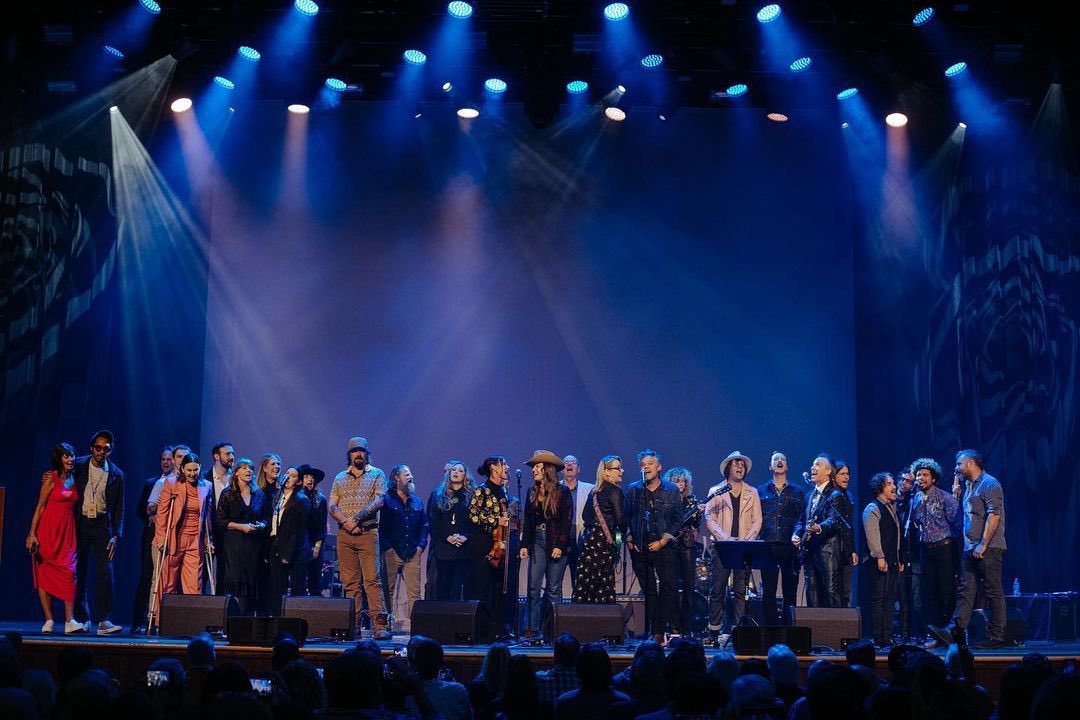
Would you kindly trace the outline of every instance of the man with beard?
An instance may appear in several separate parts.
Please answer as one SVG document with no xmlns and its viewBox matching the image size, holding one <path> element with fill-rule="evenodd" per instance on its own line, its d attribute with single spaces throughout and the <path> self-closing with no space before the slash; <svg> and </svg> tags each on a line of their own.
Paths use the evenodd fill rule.
<svg viewBox="0 0 1080 720">
<path fill-rule="evenodd" d="M 763 590 L 762 600 L 765 624 L 772 625 L 777 623 L 777 599 L 778 573 L 781 582 L 783 602 L 783 613 L 778 620 L 782 625 L 790 622 L 790 608 L 795 605 L 798 576 L 795 550 L 790 541 L 796 524 L 804 511 L 804 496 L 787 480 L 788 462 L 785 453 L 775 451 L 769 460 L 772 479 L 759 489 L 762 517 L 762 527 L 759 539 L 768 543 L 772 564 L 761 571 Z"/>
<path fill-rule="evenodd" d="M 402 463 L 392 468 L 389 478 L 392 488 L 387 494 L 380 516 L 379 534 L 382 557 L 383 584 L 388 612 L 393 615 L 396 603 L 394 594 L 399 573 L 403 582 L 407 599 L 405 617 L 411 621 L 412 606 L 420 596 L 420 569 L 423 553 L 429 542 L 429 525 L 424 504 L 416 495 L 411 469 Z"/>
<path fill-rule="evenodd" d="M 899 609 L 899 629 L 902 641 L 909 644 L 913 638 L 912 629 L 926 627 L 922 620 L 921 561 L 917 537 L 917 529 L 911 519 L 915 494 L 917 489 L 910 466 L 905 466 L 896 474 L 897 482 L 897 504 L 898 516 L 901 523 L 901 561 L 906 569 L 899 577 L 898 599 Z"/>
<path fill-rule="evenodd" d="M 840 525 L 838 507 L 840 500 L 831 479 L 835 467 L 829 454 L 821 453 L 814 461 L 811 468 L 811 479 L 815 487 L 805 498 L 805 510 L 794 530 L 791 540 L 795 546 L 802 549 L 807 601 L 809 607 L 833 608 L 841 607 L 841 588 L 840 565 L 842 561 L 840 542 Z"/>
<path fill-rule="evenodd" d="M 941 466 L 932 458 L 920 458 L 913 463 L 912 467 L 919 490 L 914 501 L 912 519 L 918 529 L 922 561 L 922 592 L 924 604 L 923 613 L 929 627 L 944 627 L 952 615 L 955 603 L 955 587 L 957 552 L 955 542 L 957 534 L 958 504 L 952 494 L 937 485 L 943 475 Z M 937 642 L 931 640 L 930 646 L 936 646 Z"/>
<path fill-rule="evenodd" d="M 225 441 L 219 441 L 212 446 L 211 454 L 214 461 L 213 465 L 203 473 L 203 479 L 212 482 L 214 507 L 219 504 L 221 493 L 231 485 L 232 470 L 235 460 L 235 453 L 232 443 Z M 224 553 L 215 563 L 215 576 L 214 581 L 216 588 L 223 584 L 222 579 L 225 574 L 224 561 Z M 223 530 L 214 527 L 214 548 L 224 548 L 224 541 Z M 204 578 L 204 588 L 208 593 L 210 588 L 209 578 Z M 205 572 L 209 572 L 209 566 L 204 566 Z"/>
</svg>

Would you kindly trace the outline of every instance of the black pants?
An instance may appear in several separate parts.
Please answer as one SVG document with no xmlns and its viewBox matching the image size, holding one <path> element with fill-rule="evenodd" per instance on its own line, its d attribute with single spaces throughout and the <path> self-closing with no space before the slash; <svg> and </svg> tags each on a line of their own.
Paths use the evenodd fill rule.
<svg viewBox="0 0 1080 720">
<path fill-rule="evenodd" d="M 870 610 L 872 635 L 874 642 L 879 645 L 891 644 L 893 609 L 896 599 L 900 573 L 898 565 L 892 564 L 888 565 L 885 573 L 880 571 L 876 560 L 872 558 L 865 562 L 866 573 L 869 579 L 870 593 Z"/>
<path fill-rule="evenodd" d="M 145 626 L 147 622 L 149 595 L 153 572 L 152 547 L 153 532 L 144 531 L 140 539 L 140 574 L 133 601 L 132 629 L 138 626 Z"/>
<path fill-rule="evenodd" d="M 491 566 L 486 557 L 492 546 L 490 539 L 485 541 L 476 542 L 473 547 L 472 560 L 471 586 L 468 597 L 482 602 L 490 612 L 496 636 L 506 634 L 506 602 L 502 587 L 504 564 L 508 561 L 505 553 L 500 564 L 496 567 Z"/>
<path fill-rule="evenodd" d="M 674 621 L 674 609 L 676 594 L 676 559 L 674 549 L 664 548 L 658 551 L 651 551 L 644 549 L 630 553 L 632 566 L 645 598 L 646 634 L 664 634 Z"/>
<path fill-rule="evenodd" d="M 974 605 L 977 586 L 982 585 L 991 616 L 987 622 L 986 640 L 999 642 L 1004 641 L 1004 635 L 1006 612 L 1006 604 L 1001 581 L 1001 573 L 1004 550 L 997 548 L 987 548 L 982 559 L 975 558 L 967 551 L 961 561 L 961 577 L 954 619 L 955 624 L 962 629 L 967 629 Z"/>
<path fill-rule="evenodd" d="M 851 563 L 851 557 L 849 552 L 842 555 L 840 562 L 841 578 L 841 588 L 840 607 L 850 607 L 851 605 L 853 575 L 854 567 Z"/>
<path fill-rule="evenodd" d="M 456 601 L 462 599 L 469 586 L 470 567 L 471 561 L 467 556 L 459 559 L 437 560 L 437 593 L 435 599 Z"/>
<path fill-rule="evenodd" d="M 761 570 L 763 589 L 762 603 L 765 625 L 786 624 L 790 622 L 790 608 L 796 604 L 797 587 L 796 552 L 790 542 L 770 542 L 769 547 L 772 565 Z M 777 597 L 778 575 L 782 588 L 783 613 L 777 618 Z"/>
<path fill-rule="evenodd" d="M 323 553 L 321 549 L 318 554 L 305 564 L 305 575 L 304 582 L 306 594 L 312 596 L 321 596 L 323 591 L 322 582 L 323 560 Z"/>
<path fill-rule="evenodd" d="M 79 517 L 76 526 L 77 540 L 77 558 L 76 569 L 77 589 L 74 610 L 77 620 L 102 622 L 111 619 L 114 584 L 112 562 L 108 556 L 108 545 L 110 538 L 107 516 L 100 514 L 94 519 Z M 94 613 L 89 610 L 87 585 L 88 564 L 92 561 L 94 568 Z"/>
<path fill-rule="evenodd" d="M 923 545 L 922 552 L 922 579 L 923 611 L 925 620 L 929 623 L 941 627 L 945 626 L 952 616 L 956 598 L 956 549 L 953 541 L 942 546 L 930 548 Z"/>
<path fill-rule="evenodd" d="M 733 624 L 731 617 L 725 617 L 728 580 L 732 577 L 733 593 L 733 615 L 736 622 L 745 612 L 745 602 L 746 574 L 744 568 L 732 569 L 724 567 L 720 561 L 718 553 L 714 553 L 712 565 L 712 578 L 713 582 L 710 595 L 709 612 L 709 623 L 708 627 L 711 632 L 725 631 L 729 633 Z"/>
<path fill-rule="evenodd" d="M 804 571 L 808 607 L 833 608 L 841 607 L 841 575 L 840 568 L 841 554 L 839 541 L 831 538 L 820 545 L 812 544 L 807 550 Z"/>
<path fill-rule="evenodd" d="M 270 595 L 267 600 L 270 613 L 275 616 L 280 616 L 282 611 L 282 596 L 303 594 L 299 591 L 303 584 L 307 564 L 302 562 L 283 563 L 277 553 L 272 553 L 270 563 Z"/>
<path fill-rule="evenodd" d="M 676 582 L 678 589 L 678 616 L 677 620 L 679 632 L 683 635 L 689 636 L 693 629 L 693 611 L 696 576 L 696 553 L 694 548 L 676 547 Z"/>
<path fill-rule="evenodd" d="M 921 635 L 925 626 L 925 621 L 922 614 L 922 574 L 921 561 L 908 564 L 901 575 L 898 582 L 899 628 L 902 637 L 906 640 L 911 638 L 917 634 Z"/>
<path fill-rule="evenodd" d="M 567 568 L 569 572 L 571 583 L 571 597 L 577 586 L 577 582 L 578 562 L 583 549 L 582 538 L 577 536 L 572 533 L 569 552 L 567 556 Z"/>
</svg>

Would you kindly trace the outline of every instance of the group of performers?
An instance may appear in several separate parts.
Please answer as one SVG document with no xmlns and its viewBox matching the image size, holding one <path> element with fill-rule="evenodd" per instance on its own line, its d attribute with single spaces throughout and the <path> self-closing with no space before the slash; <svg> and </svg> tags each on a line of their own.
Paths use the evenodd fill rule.
<svg viewBox="0 0 1080 720">
<path fill-rule="evenodd" d="M 788 481 L 788 458 L 779 451 L 770 456 L 771 479 L 757 488 L 748 482 L 752 459 L 735 450 L 719 464 L 723 480 L 698 500 L 688 468 L 664 470 L 659 452 L 646 448 L 635 456 L 640 477 L 623 488 L 624 464 L 619 455 L 606 455 L 598 462 L 594 484 L 581 479 L 578 459 L 538 449 L 525 463 L 533 481 L 523 494 L 519 469 L 517 496 L 509 493 L 510 465 L 503 455 L 488 455 L 475 471 L 484 480 L 477 484 L 464 461 L 450 460 L 426 504 L 417 499 L 410 467 L 397 464 L 388 475 L 373 465 L 367 439 L 353 436 L 346 445 L 346 469 L 336 474 L 328 498 L 317 489 L 326 473 L 305 463 L 284 469 L 279 455 L 267 452 L 258 463 L 236 455 L 230 442 L 215 443 L 209 468 L 185 445 L 169 446 L 161 453 L 161 473 L 145 482 L 137 510 L 144 523 L 141 572 L 132 631 L 154 630 L 163 593 L 230 593 L 243 613 L 278 614 L 283 596 L 322 594 L 322 551 L 329 517 L 335 521 L 338 567 L 344 592 L 355 600 L 357 628 L 365 614 L 376 639 L 388 639 L 395 591 L 402 586 L 407 616 L 421 593 L 422 558 L 429 546 L 425 598 L 482 601 L 490 611 L 498 636 L 514 635 L 519 563 L 528 563 L 524 638 L 541 636 L 544 605 L 561 601 L 564 575 L 570 569 L 573 602 L 615 603 L 616 564 L 624 544 L 645 601 L 646 634 L 663 643 L 670 633 L 692 634 L 694 589 L 699 580 L 698 542 L 763 541 L 768 559 L 761 571 L 764 621 L 771 625 L 791 622 L 799 571 L 803 572 L 808 606 L 850 607 L 852 571 L 861 564 L 869 578 L 872 636 L 878 645 L 892 644 L 892 608 L 899 602 L 901 636 L 911 637 L 916 611 L 921 611 L 936 642 L 964 641 L 977 585 L 982 585 L 991 607 L 987 641 L 992 647 L 1003 642 L 1004 604 L 1000 577 L 1005 541 L 1002 485 L 982 470 L 982 457 L 973 449 L 958 452 L 952 494 L 936 486 L 943 473 L 936 461 L 922 458 L 896 475 L 878 472 L 868 484 L 873 498 L 862 513 L 863 547 L 856 549 L 854 506 L 849 494 L 850 467 L 821 453 L 804 476 L 814 487 L 805 494 Z M 42 631 L 53 631 L 51 598 L 65 601 L 65 632 L 82 632 L 96 615 L 99 634 L 120 630 L 111 622 L 112 562 L 123 527 L 123 472 L 109 461 L 114 436 L 103 430 L 92 437 L 90 455 L 77 458 L 71 445 L 58 444 L 44 479 L 26 545 L 34 556 L 34 579 L 47 620 Z M 717 642 L 745 612 L 746 572 L 724 565 L 722 552 L 714 552 L 710 569 L 708 633 Z M 85 594 L 88 561 L 96 565 L 94 616 Z"/>
</svg>

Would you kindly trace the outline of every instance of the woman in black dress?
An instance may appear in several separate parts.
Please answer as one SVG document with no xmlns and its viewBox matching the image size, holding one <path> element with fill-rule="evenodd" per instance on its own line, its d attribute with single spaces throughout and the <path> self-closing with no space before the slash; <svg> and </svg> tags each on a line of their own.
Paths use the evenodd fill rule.
<svg viewBox="0 0 1080 720">
<path fill-rule="evenodd" d="M 216 523 L 223 540 L 223 565 L 224 575 L 222 592 L 235 596 L 240 614 L 246 614 L 254 610 L 254 603 L 258 600 L 268 517 L 270 509 L 270 504 L 265 493 L 253 484 L 254 464 L 249 458 L 240 458 L 237 462 L 229 486 L 221 494 L 216 511 Z"/>
<path fill-rule="evenodd" d="M 626 523 L 623 513 L 623 494 L 620 484 L 624 473 L 621 458 L 616 455 L 606 455 L 599 462 L 594 489 L 588 495 L 582 513 L 584 532 L 584 547 L 579 561 L 578 580 L 574 590 L 573 601 L 577 603 L 615 603 L 615 552 L 617 536 L 626 532 Z"/>
<path fill-rule="evenodd" d="M 474 490 L 472 480 L 464 463 L 458 460 L 449 460 L 442 484 L 435 489 L 430 497 L 427 508 L 431 537 L 431 556 L 428 560 L 437 562 L 437 585 L 435 600 L 461 600 L 469 583 L 469 569 L 471 558 L 469 542 L 474 526 L 469 519 L 469 506 Z"/>
</svg>

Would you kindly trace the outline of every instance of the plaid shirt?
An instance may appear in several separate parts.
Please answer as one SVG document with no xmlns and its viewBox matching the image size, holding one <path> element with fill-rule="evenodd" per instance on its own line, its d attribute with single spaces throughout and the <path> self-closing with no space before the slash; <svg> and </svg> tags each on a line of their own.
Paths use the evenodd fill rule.
<svg viewBox="0 0 1080 720">
<path fill-rule="evenodd" d="M 561 694 L 580 688 L 580 682 L 574 668 L 556 665 L 548 671 L 537 673 L 537 681 L 540 703 L 550 703 L 552 706 Z"/>
<path fill-rule="evenodd" d="M 337 474 L 333 482 L 329 498 L 330 503 L 337 506 L 342 513 L 348 517 L 354 517 L 372 502 L 376 497 L 387 493 L 387 479 L 384 472 L 379 468 L 369 465 L 362 476 L 353 475 L 351 468 Z M 365 528 L 376 526 L 379 522 L 379 515 L 377 511 L 372 517 L 358 519 Z"/>
</svg>

